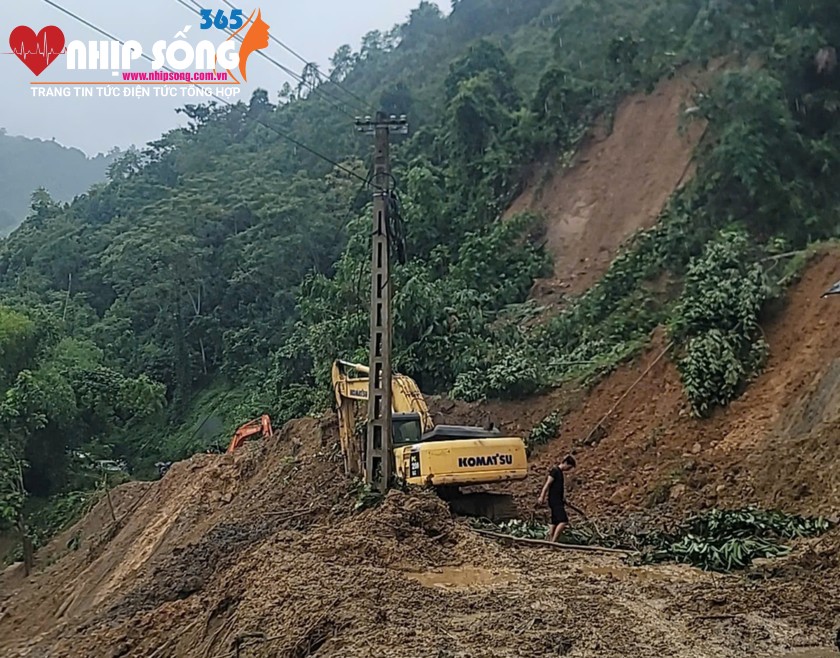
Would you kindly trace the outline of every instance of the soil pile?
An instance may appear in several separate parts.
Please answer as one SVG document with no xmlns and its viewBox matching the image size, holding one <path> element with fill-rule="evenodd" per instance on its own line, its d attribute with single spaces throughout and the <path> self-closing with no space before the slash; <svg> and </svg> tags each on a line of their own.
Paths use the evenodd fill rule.
<svg viewBox="0 0 840 658">
<path fill-rule="evenodd" d="M 693 419 L 671 354 L 660 358 L 668 340 L 660 330 L 654 335 L 651 348 L 634 363 L 621 367 L 587 393 L 559 391 L 525 403 L 510 402 L 468 405 L 447 401 L 437 403 L 439 417 L 458 422 L 486 423 L 492 420 L 506 431 L 524 436 L 551 411 L 564 413 L 559 437 L 531 457 L 532 478 L 513 487 L 524 515 L 532 513 L 541 482 L 549 466 L 573 450 L 581 466 L 569 481 L 570 497 L 589 514 L 624 516 L 632 511 L 665 508 L 682 513 L 713 506 L 740 507 L 750 503 L 797 513 L 835 515 L 840 507 L 840 342 L 836 341 L 840 324 L 840 306 L 834 298 L 820 299 L 823 292 L 840 277 L 840 251 L 831 248 L 814 257 L 799 282 L 791 288 L 779 308 L 763 325 L 771 353 L 766 369 L 729 408 L 717 411 L 710 420 Z M 648 375 L 631 390 L 639 378 L 650 367 Z"/>
<path fill-rule="evenodd" d="M 115 526 L 105 501 L 39 556 L 39 571 L 26 582 L 0 581 L 0 655 L 62 658 L 67 657 L 322 657 L 437 656 L 487 658 L 518 656 L 675 656 L 689 658 L 783 655 L 794 645 L 827 645 L 839 611 L 828 592 L 840 584 L 840 569 L 828 559 L 818 592 L 799 575 L 811 557 L 838 548 L 836 535 L 822 546 L 808 542 L 795 556 L 757 573 L 754 583 L 739 576 L 712 576 L 683 566 L 629 567 L 616 557 L 507 547 L 476 535 L 432 493 L 392 491 L 376 508 L 358 509 L 353 486 L 342 477 L 334 427 L 312 420 L 292 422 L 271 440 L 251 443 L 235 456 L 202 455 L 174 466 L 161 482 L 129 484 L 114 491 Z"/>
</svg>

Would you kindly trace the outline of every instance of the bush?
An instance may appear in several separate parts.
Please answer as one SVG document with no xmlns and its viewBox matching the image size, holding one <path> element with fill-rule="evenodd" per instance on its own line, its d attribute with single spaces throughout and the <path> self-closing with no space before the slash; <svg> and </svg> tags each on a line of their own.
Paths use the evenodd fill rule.
<svg viewBox="0 0 840 658">
<path fill-rule="evenodd" d="M 526 441 L 526 446 L 529 453 L 533 450 L 534 447 L 547 444 L 557 436 L 562 423 L 562 416 L 557 412 L 552 412 L 533 428 L 529 434 Z"/>
<path fill-rule="evenodd" d="M 762 337 L 758 317 L 763 305 L 773 296 L 764 272 L 757 260 L 760 249 L 754 247 L 744 230 L 723 231 L 707 247 L 703 255 L 691 262 L 686 276 L 684 291 L 675 310 L 670 329 L 672 339 L 686 341 L 685 354 L 677 365 L 695 416 L 706 416 L 717 406 L 725 406 L 739 394 L 744 385 L 763 365 L 768 349 Z"/>
<path fill-rule="evenodd" d="M 522 399 L 533 395 L 545 389 L 547 385 L 547 380 L 544 367 L 523 350 L 511 351 L 499 360 L 484 368 L 477 367 L 458 374 L 451 396 L 468 401 L 479 401 L 491 397 L 507 399 Z"/>
</svg>

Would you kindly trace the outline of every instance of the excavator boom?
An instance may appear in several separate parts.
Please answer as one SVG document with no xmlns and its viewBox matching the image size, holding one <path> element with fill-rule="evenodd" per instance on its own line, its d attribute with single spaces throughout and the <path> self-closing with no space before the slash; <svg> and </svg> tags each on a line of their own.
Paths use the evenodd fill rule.
<svg viewBox="0 0 840 658">
<path fill-rule="evenodd" d="M 273 432 L 269 415 L 262 415 L 259 419 L 255 419 L 248 422 L 239 427 L 236 431 L 227 450 L 227 454 L 231 454 L 243 444 L 252 436 L 259 434 L 264 438 L 271 436 Z"/>
<path fill-rule="evenodd" d="M 497 494 L 461 494 L 460 487 L 494 484 L 524 479 L 528 471 L 524 441 L 518 437 L 504 437 L 496 430 L 471 427 L 442 425 L 435 427 L 425 400 L 415 381 L 404 375 L 393 373 L 392 378 L 394 460 L 396 476 L 409 484 L 435 487 L 456 512 L 499 519 L 512 517 L 516 511 L 511 497 Z M 338 360 L 332 366 L 332 379 L 337 408 L 342 449 L 347 474 L 358 475 L 364 471 L 363 446 L 366 415 L 357 403 L 369 399 L 369 368 L 360 364 Z"/>
<path fill-rule="evenodd" d="M 345 400 L 367 400 L 369 395 L 369 367 L 341 360 L 336 360 L 333 365 L 332 372 L 332 379 L 338 406 L 342 405 Z M 421 418 L 421 424 L 423 432 L 431 431 L 434 426 L 431 415 L 422 393 L 414 380 L 404 375 L 393 373 L 392 378 L 392 405 L 395 413 L 418 413 Z M 350 377 L 348 372 L 354 370 L 363 376 L 357 377 Z"/>
</svg>

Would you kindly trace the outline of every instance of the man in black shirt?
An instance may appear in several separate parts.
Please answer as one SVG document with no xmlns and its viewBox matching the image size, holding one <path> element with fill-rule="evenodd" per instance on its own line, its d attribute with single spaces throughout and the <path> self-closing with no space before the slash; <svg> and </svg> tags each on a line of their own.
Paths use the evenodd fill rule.
<svg viewBox="0 0 840 658">
<path fill-rule="evenodd" d="M 570 523 L 565 509 L 564 474 L 573 470 L 576 466 L 576 461 L 573 456 L 567 455 L 560 464 L 552 468 L 542 489 L 539 499 L 540 504 L 548 503 L 551 510 L 551 525 L 547 537 L 549 541 L 556 542 L 559 537 Z"/>
</svg>

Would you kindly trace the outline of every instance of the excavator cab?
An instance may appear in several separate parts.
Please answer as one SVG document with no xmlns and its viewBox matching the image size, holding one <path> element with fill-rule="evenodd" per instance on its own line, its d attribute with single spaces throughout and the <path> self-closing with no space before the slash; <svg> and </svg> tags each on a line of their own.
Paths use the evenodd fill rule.
<svg viewBox="0 0 840 658">
<path fill-rule="evenodd" d="M 392 435 L 394 448 L 398 448 L 423 443 L 446 441 L 456 439 L 491 439 L 501 437 L 499 429 L 487 429 L 479 427 L 444 425 L 435 426 L 432 430 L 423 432 L 422 418 L 419 413 L 412 412 L 396 413 L 392 413 Z"/>
<path fill-rule="evenodd" d="M 393 444 L 395 448 L 416 444 L 423 440 L 422 421 L 419 413 L 408 412 L 404 413 L 392 413 L 392 434 Z"/>
</svg>

